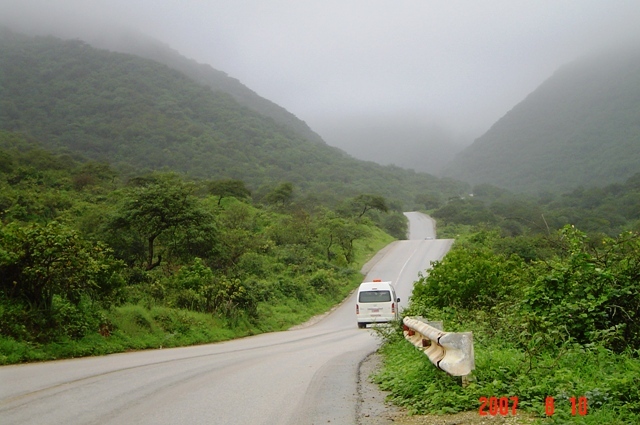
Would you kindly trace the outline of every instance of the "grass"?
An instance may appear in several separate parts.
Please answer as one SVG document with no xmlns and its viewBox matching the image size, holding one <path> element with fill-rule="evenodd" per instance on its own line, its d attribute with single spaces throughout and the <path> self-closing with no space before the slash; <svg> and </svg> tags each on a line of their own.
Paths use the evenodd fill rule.
<svg viewBox="0 0 640 425">
<path fill-rule="evenodd" d="M 126 351 L 183 346 L 223 341 L 251 334 L 250 327 L 242 323 L 234 327 L 230 327 L 213 315 L 163 307 L 146 308 L 139 305 L 125 305 L 104 312 L 110 325 L 104 334 L 92 333 L 78 340 L 60 339 L 53 342 L 38 344 L 19 341 L 6 337 L 0 337 L 0 364 L 9 364 L 108 354 Z"/>
<path fill-rule="evenodd" d="M 460 378 L 452 377 L 435 367 L 426 356 L 398 335 L 390 339 L 381 349 L 385 365 L 373 378 L 382 388 L 391 392 L 389 400 L 404 407 L 412 414 L 444 414 L 465 411 L 478 411 L 481 397 L 518 397 L 518 410 L 536 414 L 538 424 L 635 424 L 640 423 L 640 359 L 631 353 L 617 355 L 598 346 L 589 348 L 573 346 L 565 347 L 556 354 L 540 354 L 532 362 L 520 350 L 505 345 L 497 339 L 487 339 L 475 345 L 476 369 L 473 376 L 473 382 L 464 389 L 460 383 Z M 582 396 L 587 398 L 587 416 L 572 415 L 571 396 L 577 399 Z M 548 395 L 554 398 L 554 414 L 548 418 L 545 413 L 545 401 Z"/>
<path fill-rule="evenodd" d="M 373 231 L 371 235 L 366 240 L 358 239 L 354 241 L 355 251 L 355 256 L 354 267 L 358 270 L 380 250 L 395 240 L 394 238 L 378 228 L 372 227 Z"/>
</svg>

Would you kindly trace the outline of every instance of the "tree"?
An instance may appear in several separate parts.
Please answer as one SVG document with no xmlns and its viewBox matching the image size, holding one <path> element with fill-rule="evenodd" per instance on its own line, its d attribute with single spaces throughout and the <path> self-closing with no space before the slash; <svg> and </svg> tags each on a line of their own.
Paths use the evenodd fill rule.
<svg viewBox="0 0 640 425">
<path fill-rule="evenodd" d="M 160 265 L 162 258 L 161 254 L 156 257 L 155 251 L 156 243 L 160 236 L 172 232 L 174 236 L 213 222 L 213 216 L 202 208 L 198 200 L 193 194 L 193 185 L 182 180 L 175 173 L 157 176 L 128 191 L 111 223 L 111 227 L 121 230 L 131 230 L 137 233 L 144 240 L 146 247 L 146 269 L 150 270 Z"/>
<path fill-rule="evenodd" d="M 95 162 L 91 161 L 83 164 L 78 169 L 72 176 L 74 188 L 77 190 L 81 190 L 87 186 L 93 185 L 101 181 L 112 181 L 116 179 L 117 173 L 107 163 Z"/>
<path fill-rule="evenodd" d="M 361 211 L 358 216 L 358 218 L 362 217 L 368 211 L 372 209 L 378 210 L 382 212 L 388 212 L 388 207 L 385 198 L 381 196 L 368 194 L 361 194 L 354 199 L 354 204 L 359 207 Z"/>
<path fill-rule="evenodd" d="M 367 237 L 370 234 L 367 226 L 350 218 L 339 217 L 331 212 L 327 212 L 323 218 L 318 229 L 318 234 L 322 239 L 327 258 L 327 261 L 332 261 L 336 256 L 334 248 L 338 249 L 342 257 L 347 265 L 352 263 L 355 257 L 354 246 L 354 241 L 358 239 Z"/>
<path fill-rule="evenodd" d="M 426 210 L 438 208 L 442 205 L 442 196 L 438 193 L 422 193 L 415 196 L 415 202 L 423 206 Z"/>
<path fill-rule="evenodd" d="M 251 197 L 251 191 L 246 187 L 244 182 L 240 180 L 230 179 L 224 179 L 222 180 L 217 180 L 209 182 L 207 186 L 208 192 L 211 194 L 219 197 L 218 201 L 218 205 L 220 205 L 221 201 L 224 197 L 234 197 L 238 199 L 245 199 Z"/>
<path fill-rule="evenodd" d="M 277 186 L 276 188 L 266 195 L 265 200 L 270 203 L 275 204 L 282 203 L 280 204 L 284 205 L 291 200 L 293 192 L 293 185 L 288 182 L 284 182 Z"/>
<path fill-rule="evenodd" d="M 54 296 L 59 296 L 77 306 L 84 294 L 95 299 L 109 297 L 122 283 L 117 272 L 121 264 L 112 258 L 110 250 L 100 243 L 92 244 L 82 239 L 77 232 L 55 221 L 44 225 L 34 224 L 24 227 L 13 225 L 0 229 L 0 287 L 7 297 L 26 302 L 31 308 L 47 312 L 52 310 Z"/>
<path fill-rule="evenodd" d="M 431 214 L 434 218 L 441 219 L 446 223 L 453 223 L 473 225 L 477 225 L 483 223 L 494 223 L 497 219 L 485 205 L 482 201 L 467 199 L 451 199 L 448 203 Z"/>
<path fill-rule="evenodd" d="M 386 232 L 398 239 L 407 239 L 408 226 L 407 219 L 403 214 L 394 212 L 394 213 L 385 215 L 384 220 L 383 218 L 382 226 Z"/>
</svg>

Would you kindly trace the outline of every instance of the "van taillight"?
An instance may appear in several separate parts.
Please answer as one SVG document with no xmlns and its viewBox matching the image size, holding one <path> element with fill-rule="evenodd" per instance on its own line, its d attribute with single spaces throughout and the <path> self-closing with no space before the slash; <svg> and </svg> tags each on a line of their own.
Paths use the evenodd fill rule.
<svg viewBox="0 0 640 425">
<path fill-rule="evenodd" d="M 391 307 L 391 312 L 394 313 L 395 313 L 395 303 L 392 302 Z"/>
<path fill-rule="evenodd" d="M 360 305 L 356 304 L 356 314 L 359 314 L 359 306 Z"/>
</svg>

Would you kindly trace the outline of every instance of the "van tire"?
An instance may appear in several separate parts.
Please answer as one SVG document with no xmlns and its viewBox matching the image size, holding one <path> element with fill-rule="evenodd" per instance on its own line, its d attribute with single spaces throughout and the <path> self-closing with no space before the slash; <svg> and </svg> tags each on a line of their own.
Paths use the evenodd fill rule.
<svg viewBox="0 0 640 425">
<path fill-rule="evenodd" d="M 366 328 L 366 325 L 368 324 L 359 322 L 357 323 L 358 327 L 358 328 L 362 329 Z"/>
</svg>

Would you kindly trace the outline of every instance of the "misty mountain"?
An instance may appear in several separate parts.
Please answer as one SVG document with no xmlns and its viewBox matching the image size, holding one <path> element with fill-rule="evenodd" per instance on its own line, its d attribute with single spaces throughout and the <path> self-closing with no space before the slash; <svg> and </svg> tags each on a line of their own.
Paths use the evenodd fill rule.
<svg viewBox="0 0 640 425">
<path fill-rule="evenodd" d="M 289 127 L 240 104 L 233 96 L 197 82 L 188 76 L 161 63 L 132 55 L 97 49 L 79 40 L 64 41 L 53 37 L 31 37 L 8 31 L 0 31 L 0 129 L 24 134 L 52 149 L 65 150 L 114 164 L 130 174 L 140 174 L 146 170 L 169 169 L 184 172 L 198 178 L 231 178 L 245 181 L 254 192 L 259 194 L 284 181 L 292 182 L 299 193 L 326 202 L 363 193 L 373 193 L 410 205 L 417 195 L 431 192 L 456 193 L 464 186 L 447 180 L 442 181 L 432 176 L 356 160 L 340 150 L 308 139 Z"/>
<path fill-rule="evenodd" d="M 542 191 L 565 191 L 581 186 L 601 186 L 622 182 L 640 170 L 640 48 L 635 46 L 615 49 L 582 58 L 561 68 L 552 76 L 490 128 L 487 132 L 457 156 L 447 168 L 444 174 L 473 184 L 488 183 L 515 191 L 534 193 Z"/>
<path fill-rule="evenodd" d="M 215 91 L 221 91 L 229 94 L 239 103 L 290 128 L 309 140 L 320 143 L 327 141 L 359 159 L 376 162 L 383 165 L 394 165 L 436 175 L 462 149 L 461 145 L 442 129 L 418 119 L 397 119 L 393 117 L 357 118 L 349 117 L 341 123 L 333 123 L 322 137 L 313 131 L 307 124 L 285 109 L 261 96 L 224 72 L 186 57 L 160 41 L 125 28 L 113 27 L 108 30 L 98 31 L 85 30 L 82 39 L 92 46 L 118 52 L 132 54 L 162 63 L 185 74 L 200 83 L 209 86 Z"/>
<path fill-rule="evenodd" d="M 320 143 L 324 143 L 321 137 L 309 128 L 307 124 L 282 107 L 262 97 L 244 85 L 238 80 L 229 76 L 225 72 L 217 70 L 206 64 L 201 64 L 184 56 L 164 43 L 152 38 L 130 30 L 113 27 L 110 31 L 88 32 L 83 40 L 95 47 L 111 50 L 116 52 L 127 53 L 160 62 L 187 75 L 197 82 L 208 86 L 215 91 L 221 91 L 229 94 L 240 104 L 249 108 L 290 128 L 309 140 Z"/>
</svg>

